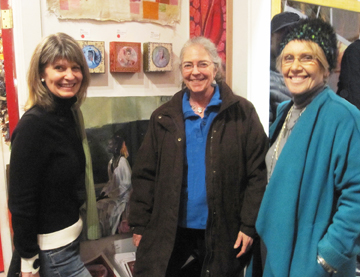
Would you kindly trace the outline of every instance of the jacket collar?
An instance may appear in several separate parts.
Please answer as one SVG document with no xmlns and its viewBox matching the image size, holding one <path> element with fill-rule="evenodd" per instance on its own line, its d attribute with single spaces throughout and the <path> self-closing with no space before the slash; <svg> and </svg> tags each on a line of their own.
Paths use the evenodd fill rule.
<svg viewBox="0 0 360 277">
<path fill-rule="evenodd" d="M 165 104 L 158 115 L 158 122 L 164 127 L 171 132 L 180 132 L 179 135 L 181 137 L 185 137 L 185 132 L 184 117 L 182 107 L 182 101 L 184 93 L 186 93 L 186 88 L 175 94 L 169 102 Z M 228 85 L 224 82 L 220 82 L 219 85 L 220 92 L 220 96 L 222 103 L 218 114 L 220 114 L 231 106 L 239 101 L 239 96 L 234 95 L 232 91 Z"/>
</svg>

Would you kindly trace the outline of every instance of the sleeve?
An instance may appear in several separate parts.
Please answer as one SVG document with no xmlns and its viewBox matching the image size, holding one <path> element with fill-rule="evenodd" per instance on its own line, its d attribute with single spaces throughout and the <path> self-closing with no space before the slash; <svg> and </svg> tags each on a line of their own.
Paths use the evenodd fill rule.
<svg viewBox="0 0 360 277">
<path fill-rule="evenodd" d="M 245 192 L 241 214 L 242 224 L 240 230 L 247 235 L 253 237 L 255 236 L 255 223 L 267 182 L 267 175 L 265 161 L 265 156 L 268 150 L 268 140 L 258 116 L 254 108 L 253 108 L 250 114 L 246 136 L 247 136 L 245 148 L 246 154 L 246 166 L 248 183 Z"/>
<path fill-rule="evenodd" d="M 114 183 L 116 184 L 117 196 L 121 199 L 123 199 L 126 194 L 127 194 L 131 187 L 131 171 L 130 166 L 125 157 L 121 157 L 119 161 L 118 166 L 114 171 Z"/>
<path fill-rule="evenodd" d="M 129 226 L 133 228 L 133 233 L 142 235 L 145 228 L 150 221 L 153 208 L 154 198 L 154 189 L 156 176 L 157 158 L 157 153 L 155 129 L 154 125 L 155 125 L 154 115 L 153 114 L 150 120 L 149 127 L 142 144 L 137 153 L 136 161 L 133 167 L 132 176 L 132 186 L 133 190 L 130 199 L 130 205 Z"/>
<path fill-rule="evenodd" d="M 360 252 L 360 159 L 360 127 L 359 121 L 356 127 L 348 127 L 354 125 L 348 120 L 342 123 L 342 126 L 338 127 L 334 142 L 330 172 L 334 172 L 334 178 L 336 194 L 338 194 L 337 207 L 332 219 L 332 222 L 323 238 L 320 241 L 318 245 L 318 254 L 333 268 L 338 269 L 346 262 Z"/>
<path fill-rule="evenodd" d="M 43 154 L 42 135 L 39 119 L 34 116 L 30 116 L 25 114 L 18 124 L 12 136 L 11 147 L 9 189 L 9 206 L 12 216 L 12 223 L 14 234 L 14 244 L 21 257 L 27 259 L 32 258 L 38 254 L 39 250 L 37 239 L 38 214 L 39 192 L 42 180 L 41 172 L 45 169 L 45 163 Z"/>
</svg>

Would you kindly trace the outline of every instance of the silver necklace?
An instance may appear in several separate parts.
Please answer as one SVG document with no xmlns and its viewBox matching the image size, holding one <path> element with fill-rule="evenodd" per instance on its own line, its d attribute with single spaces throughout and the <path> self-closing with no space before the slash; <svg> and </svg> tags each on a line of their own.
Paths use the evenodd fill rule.
<svg viewBox="0 0 360 277">
<path fill-rule="evenodd" d="M 202 114 L 205 109 L 205 108 L 194 106 L 196 105 L 191 105 L 191 109 L 192 108 L 194 112 L 196 112 L 200 114 Z"/>
<path fill-rule="evenodd" d="M 288 123 L 290 119 L 294 106 L 294 104 L 290 109 L 286 117 L 280 132 L 276 141 L 276 145 L 275 146 L 274 151 L 271 158 L 270 175 L 272 171 L 274 164 L 274 160 L 276 160 L 277 161 L 279 157 L 280 143 L 282 139 L 282 137 L 285 137 L 285 130 L 288 129 L 287 126 Z M 303 109 L 302 109 L 299 115 L 299 118 L 293 123 L 295 124 L 301 116 L 306 109 L 306 107 Z M 295 126 L 292 126 L 289 130 L 290 131 Z M 268 177 L 268 181 L 269 183 L 270 176 Z"/>
</svg>

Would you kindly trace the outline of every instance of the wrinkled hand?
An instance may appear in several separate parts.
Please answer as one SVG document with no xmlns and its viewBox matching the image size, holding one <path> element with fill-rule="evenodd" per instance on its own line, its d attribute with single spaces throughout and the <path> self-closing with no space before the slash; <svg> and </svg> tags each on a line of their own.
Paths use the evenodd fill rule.
<svg viewBox="0 0 360 277">
<path fill-rule="evenodd" d="M 37 274 L 33 274 L 30 272 L 22 272 L 21 275 L 23 277 L 40 277 L 39 272 L 35 273 Z"/>
<path fill-rule="evenodd" d="M 238 253 L 236 257 L 238 258 L 245 253 L 250 249 L 253 243 L 253 238 L 252 238 L 248 236 L 242 232 L 240 231 L 238 234 L 238 236 L 234 246 L 234 249 L 236 249 L 240 247 L 241 243 L 242 243 L 241 251 Z"/>
<path fill-rule="evenodd" d="M 142 235 L 134 234 L 133 235 L 133 243 L 137 248 L 139 244 L 141 239 L 142 239 Z"/>
</svg>

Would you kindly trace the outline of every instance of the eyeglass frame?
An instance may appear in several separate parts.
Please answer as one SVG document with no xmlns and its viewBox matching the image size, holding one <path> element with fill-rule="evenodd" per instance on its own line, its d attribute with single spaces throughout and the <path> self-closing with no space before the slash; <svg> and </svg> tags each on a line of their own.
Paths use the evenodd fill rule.
<svg viewBox="0 0 360 277">
<path fill-rule="evenodd" d="M 217 64 L 211 61 L 204 60 L 197 62 L 197 64 L 192 63 L 194 62 L 184 62 L 180 64 L 181 71 L 182 70 L 189 72 L 193 70 L 195 66 L 196 66 L 199 71 L 204 70 L 208 68 L 211 64 L 215 65 Z M 198 65 L 202 63 L 207 65 L 205 66 L 200 66 Z M 191 67 L 189 68 L 185 68 L 185 65 L 189 65 Z"/>
<path fill-rule="evenodd" d="M 285 56 L 285 54 L 282 58 L 281 63 L 282 66 L 286 66 L 288 67 L 293 65 L 295 61 L 297 59 L 299 63 L 303 66 L 312 65 L 316 63 L 314 62 L 318 62 L 318 61 L 317 57 L 311 54 L 309 54 L 303 53 L 305 54 L 301 54 L 300 57 L 297 57 L 295 58 L 293 55 L 289 54 Z M 286 58 L 288 57 L 290 56 L 293 58 L 292 61 L 287 61 Z M 309 60 L 308 57 L 311 57 Z"/>
</svg>

